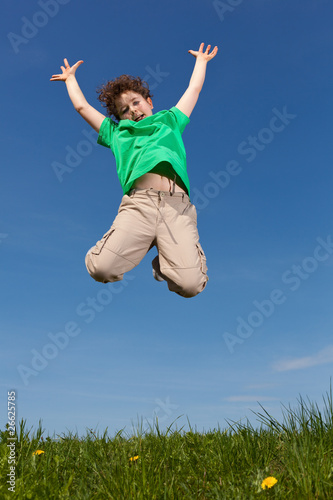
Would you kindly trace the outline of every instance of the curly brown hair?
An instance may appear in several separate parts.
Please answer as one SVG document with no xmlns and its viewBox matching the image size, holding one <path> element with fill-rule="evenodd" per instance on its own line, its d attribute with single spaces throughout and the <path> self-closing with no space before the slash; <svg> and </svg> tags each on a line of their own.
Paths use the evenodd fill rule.
<svg viewBox="0 0 333 500">
<path fill-rule="evenodd" d="M 108 116 L 114 116 L 118 120 L 120 119 L 116 107 L 116 99 L 125 92 L 129 91 L 133 91 L 143 96 L 145 99 L 153 97 L 150 91 L 147 83 L 139 77 L 135 77 L 124 74 L 112 80 L 108 81 L 107 83 L 97 88 L 98 98 L 107 111 Z"/>
</svg>

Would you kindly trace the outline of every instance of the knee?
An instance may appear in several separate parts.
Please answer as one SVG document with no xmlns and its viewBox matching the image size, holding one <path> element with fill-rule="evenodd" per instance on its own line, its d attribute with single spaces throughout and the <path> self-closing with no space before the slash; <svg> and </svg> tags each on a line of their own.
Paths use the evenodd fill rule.
<svg viewBox="0 0 333 500">
<path fill-rule="evenodd" d="M 99 254 L 94 254 L 91 248 L 88 252 L 85 258 L 85 262 L 88 272 L 93 279 L 98 282 L 105 283 L 119 281 L 122 279 L 122 276 L 115 276 L 112 272 L 111 268 L 110 263 L 106 263 L 102 258 L 101 259 Z"/>
<path fill-rule="evenodd" d="M 92 253 L 91 249 L 87 254 L 85 258 L 85 262 L 87 270 L 90 275 L 95 281 L 102 282 L 102 283 L 107 282 L 106 277 L 106 269 L 101 264 L 101 262 L 97 255 Z"/>
<path fill-rule="evenodd" d="M 173 278 L 172 282 L 168 282 L 168 286 L 170 290 L 175 292 L 179 295 L 185 298 L 190 298 L 194 297 L 203 291 L 206 286 L 208 280 L 208 276 L 202 272 L 198 272 L 194 269 L 186 269 L 180 270 L 178 269 L 176 274 Z M 164 270 L 163 269 L 163 274 L 167 275 Z"/>
<path fill-rule="evenodd" d="M 194 297 L 203 291 L 206 285 L 207 281 L 208 278 L 204 279 L 197 279 L 189 280 L 182 284 L 181 290 L 177 293 L 181 296 L 185 298 L 190 298 Z"/>
</svg>

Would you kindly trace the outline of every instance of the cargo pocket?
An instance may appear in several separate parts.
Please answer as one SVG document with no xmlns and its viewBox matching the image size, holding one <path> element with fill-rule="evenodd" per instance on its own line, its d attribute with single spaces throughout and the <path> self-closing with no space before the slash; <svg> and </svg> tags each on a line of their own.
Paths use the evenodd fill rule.
<svg viewBox="0 0 333 500">
<path fill-rule="evenodd" d="M 202 248 L 200 243 L 198 242 L 196 245 L 200 260 L 201 266 L 201 270 L 203 274 L 207 275 L 207 271 L 208 269 L 207 264 L 207 260 L 204 252 Z"/>
<path fill-rule="evenodd" d="M 97 242 L 95 246 L 91 249 L 91 253 L 95 255 L 99 255 L 104 247 L 109 238 L 112 234 L 114 232 L 114 228 L 112 227 L 111 227 L 108 232 L 107 232 L 103 235 L 102 239 Z"/>
</svg>

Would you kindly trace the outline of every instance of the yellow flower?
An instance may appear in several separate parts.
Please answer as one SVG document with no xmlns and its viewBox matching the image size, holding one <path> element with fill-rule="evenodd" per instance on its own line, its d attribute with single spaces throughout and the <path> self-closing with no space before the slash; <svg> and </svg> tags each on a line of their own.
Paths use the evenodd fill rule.
<svg viewBox="0 0 333 500">
<path fill-rule="evenodd" d="M 264 479 L 261 485 L 262 489 L 270 488 L 276 484 L 277 483 L 277 479 L 271 476 Z"/>
<path fill-rule="evenodd" d="M 33 455 L 40 455 L 46 453 L 42 450 L 36 450 L 34 453 L 33 451 Z"/>
<path fill-rule="evenodd" d="M 139 457 L 137 454 L 136 456 L 132 457 L 131 456 L 129 460 L 133 462 L 137 461 Z"/>
</svg>

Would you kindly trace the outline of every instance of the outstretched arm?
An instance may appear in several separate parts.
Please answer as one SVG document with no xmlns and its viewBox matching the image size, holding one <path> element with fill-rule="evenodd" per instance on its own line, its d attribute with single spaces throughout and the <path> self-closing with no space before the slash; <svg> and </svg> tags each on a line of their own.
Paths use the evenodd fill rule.
<svg viewBox="0 0 333 500">
<path fill-rule="evenodd" d="M 208 45 L 205 52 L 203 51 L 204 43 L 201 43 L 200 47 L 198 51 L 188 50 L 189 53 L 196 57 L 196 61 L 192 75 L 189 85 L 187 89 L 177 104 L 176 107 L 182 111 L 185 115 L 190 116 L 196 104 L 205 79 L 206 69 L 207 63 L 217 54 L 218 48 L 216 45 L 210 54 L 209 51 L 212 45 Z"/>
<path fill-rule="evenodd" d="M 75 76 L 76 69 L 83 63 L 82 59 L 71 67 L 66 59 L 64 59 L 65 66 L 61 66 L 62 74 L 58 74 L 52 75 L 50 81 L 65 81 L 68 93 L 74 107 L 95 131 L 98 132 L 102 123 L 105 118 L 105 116 L 90 105 L 86 100 L 79 86 Z"/>
</svg>

